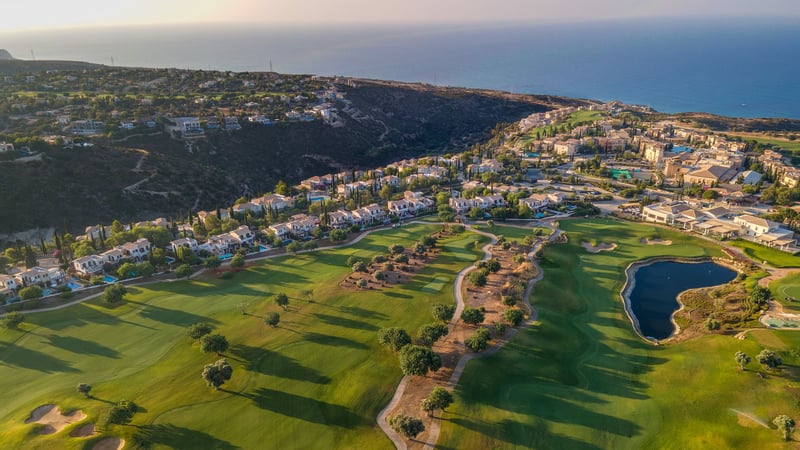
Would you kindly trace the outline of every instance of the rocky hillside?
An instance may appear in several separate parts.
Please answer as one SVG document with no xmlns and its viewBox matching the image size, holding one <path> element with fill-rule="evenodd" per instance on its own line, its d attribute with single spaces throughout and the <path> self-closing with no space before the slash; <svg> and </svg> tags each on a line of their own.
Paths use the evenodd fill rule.
<svg viewBox="0 0 800 450">
<path fill-rule="evenodd" d="M 58 148 L 47 150 L 34 157 L 0 162 L 0 192 L 6 193 L 0 201 L 0 209 L 14 213 L 0 215 L 0 234 L 38 227 L 69 225 L 72 230 L 82 230 L 84 226 L 113 220 L 136 221 L 162 216 L 176 217 L 185 215 L 187 210 L 209 209 L 227 205 L 243 193 L 258 194 L 271 189 L 280 178 L 294 184 L 306 177 L 343 169 L 371 167 L 407 157 L 444 152 L 455 152 L 485 138 L 497 123 L 516 121 L 529 114 L 569 104 L 584 104 L 584 101 L 552 97 L 516 95 L 489 91 L 363 80 L 337 86 L 346 95 L 337 105 L 344 127 L 331 127 L 320 122 L 283 122 L 270 126 L 243 123 L 242 131 L 209 133 L 207 140 L 188 146 L 160 132 L 128 137 L 125 141 L 95 140 L 95 147 L 66 150 Z"/>
</svg>

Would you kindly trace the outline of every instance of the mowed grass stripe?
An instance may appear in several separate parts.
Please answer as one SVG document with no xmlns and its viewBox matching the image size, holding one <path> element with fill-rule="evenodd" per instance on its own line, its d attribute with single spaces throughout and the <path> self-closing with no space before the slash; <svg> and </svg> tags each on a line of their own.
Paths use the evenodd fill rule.
<svg viewBox="0 0 800 450">
<path fill-rule="evenodd" d="M 351 254 L 368 260 L 394 243 L 409 245 L 440 227 L 414 224 L 369 235 L 353 247 L 266 260 L 228 280 L 206 279 L 133 287 L 126 303 L 112 310 L 94 301 L 50 313 L 29 315 L 22 331 L 0 330 L 0 389 L 10 394 L 0 407 L 0 441 L 10 448 L 83 448 L 86 441 L 67 437 L 68 430 L 51 436 L 29 436 L 32 426 L 22 423 L 32 409 L 45 403 L 58 403 L 63 409 L 80 408 L 95 422 L 109 407 L 108 402 L 131 398 L 143 407 L 130 426 L 112 428 L 110 434 L 129 439 L 137 432 L 158 448 L 262 448 L 266 444 L 278 448 L 391 448 L 390 442 L 375 425 L 374 417 L 392 394 L 401 376 L 396 357 L 378 346 L 375 331 L 384 326 L 402 326 L 412 331 L 430 320 L 431 296 L 420 289 L 437 278 L 451 284 L 457 272 L 479 258 L 473 242 L 485 238 L 467 233 L 441 241 L 441 255 L 406 284 L 382 290 L 350 291 L 337 286 L 350 270 L 344 263 Z M 207 388 L 200 378 L 201 367 L 217 359 L 216 355 L 205 355 L 185 336 L 186 326 L 200 320 L 210 321 L 232 344 L 226 356 L 234 368 L 234 376 L 219 393 Z M 289 312 L 282 311 L 268 297 L 280 291 L 290 295 Z M 262 317 L 268 310 L 281 313 L 281 323 L 276 330 L 264 325 Z M 79 382 L 92 383 L 95 399 L 84 399 L 74 392 Z M 454 302 L 451 290 L 443 290 L 434 301 Z M 313 301 L 301 299 L 302 290 L 314 288 Z M 246 302 L 248 315 L 242 315 L 238 307 Z"/>
<path fill-rule="evenodd" d="M 639 448 L 785 448 L 777 432 L 739 418 L 732 409 L 747 412 L 769 423 L 776 414 L 794 414 L 797 401 L 796 360 L 789 350 L 799 347 L 800 333 L 757 331 L 744 341 L 714 334 L 675 345 L 654 347 L 635 336 L 618 296 L 624 281 L 624 269 L 631 261 L 657 256 L 721 256 L 715 244 L 664 229 L 641 224 L 594 219 L 561 221 L 570 243 L 546 247 L 542 260 L 545 277 L 535 287 L 531 300 L 539 312 L 539 322 L 516 336 L 506 347 L 492 356 L 471 361 L 457 388 L 455 405 L 445 413 L 438 448 L 566 448 L 570 449 Z M 738 372 L 732 356 L 739 349 L 753 356 L 765 347 L 781 351 L 790 368 L 784 376 L 769 376 L 762 380 L 753 372 Z M 579 244 L 591 239 L 620 245 L 615 251 L 589 254 Z M 641 245 L 642 236 L 673 240 L 673 246 Z"/>
</svg>

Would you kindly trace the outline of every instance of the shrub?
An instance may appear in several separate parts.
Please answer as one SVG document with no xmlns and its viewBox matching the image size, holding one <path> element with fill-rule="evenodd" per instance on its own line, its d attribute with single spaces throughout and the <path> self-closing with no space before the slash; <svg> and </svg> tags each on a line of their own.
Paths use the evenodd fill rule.
<svg viewBox="0 0 800 450">
<path fill-rule="evenodd" d="M 346 261 L 346 265 L 349 267 L 353 267 L 353 265 L 359 262 L 361 262 L 363 261 L 359 258 L 354 256 L 350 256 Z"/>
<path fill-rule="evenodd" d="M 404 264 L 408 263 L 408 257 L 404 254 L 399 254 L 394 257 L 394 261 L 397 263 Z"/>
<path fill-rule="evenodd" d="M 368 283 L 367 280 L 363 279 L 359 279 L 356 283 L 356 286 L 361 289 L 364 289 L 368 287 Z"/>
<path fill-rule="evenodd" d="M 432 308 L 432 315 L 434 319 L 439 320 L 443 322 L 449 322 L 452 318 L 456 309 L 455 305 L 447 305 L 438 303 L 440 304 L 434 304 Z"/>
<path fill-rule="evenodd" d="M 468 274 L 468 278 L 471 283 L 476 286 L 480 287 L 484 286 L 487 282 L 487 278 L 486 273 L 482 270 L 474 270 Z"/>
<path fill-rule="evenodd" d="M 330 240 L 335 242 L 339 241 L 343 241 L 347 239 L 348 234 L 347 230 L 339 229 L 334 229 L 330 231 L 329 236 Z"/>
<path fill-rule="evenodd" d="M 43 296 L 43 291 L 41 287 L 34 285 L 23 288 L 19 291 L 19 296 L 24 300 L 30 300 L 40 298 Z"/>
<path fill-rule="evenodd" d="M 461 318 L 464 322 L 468 324 L 475 325 L 479 324 L 483 322 L 485 318 L 484 312 L 479 309 L 468 307 L 462 311 Z"/>
<path fill-rule="evenodd" d="M 411 343 L 411 338 L 407 332 L 403 329 L 398 327 L 391 327 L 378 330 L 378 340 L 381 344 L 389 347 L 394 351 L 398 351 L 407 345 Z"/>
<path fill-rule="evenodd" d="M 488 346 L 488 342 L 490 338 L 490 332 L 485 328 L 479 328 L 473 335 L 465 339 L 465 344 L 467 348 L 474 352 L 481 352 L 485 350 Z"/>
<path fill-rule="evenodd" d="M 367 267 L 365 263 L 361 261 L 358 261 L 352 265 L 351 268 L 353 272 L 367 272 Z"/>
<path fill-rule="evenodd" d="M 231 271 L 225 271 L 220 274 L 220 278 L 226 280 L 231 279 L 234 277 L 234 273 Z"/>
<path fill-rule="evenodd" d="M 2 322 L 5 327 L 10 329 L 17 328 L 20 324 L 24 322 L 25 318 L 23 314 L 17 311 L 13 311 L 5 314 L 2 319 Z"/>
<path fill-rule="evenodd" d="M 421 420 L 417 418 L 404 415 L 403 413 L 388 419 L 389 425 L 397 432 L 409 438 L 413 438 L 424 431 L 425 427 Z"/>
<path fill-rule="evenodd" d="M 505 320 L 509 322 L 513 326 L 517 326 L 524 321 L 524 314 L 521 309 L 516 308 L 512 308 L 504 311 L 503 316 Z"/>
<path fill-rule="evenodd" d="M 386 262 L 387 260 L 386 256 L 382 255 L 377 255 L 372 258 L 372 263 L 375 264 L 380 264 Z"/>
</svg>

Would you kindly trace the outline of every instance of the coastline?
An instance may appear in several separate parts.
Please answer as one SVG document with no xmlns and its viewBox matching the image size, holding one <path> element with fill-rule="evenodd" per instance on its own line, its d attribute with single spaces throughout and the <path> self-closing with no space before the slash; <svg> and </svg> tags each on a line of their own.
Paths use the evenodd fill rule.
<svg viewBox="0 0 800 450">
<path fill-rule="evenodd" d="M 675 315 L 686 307 L 681 300 L 681 294 L 686 291 L 682 292 L 675 298 L 680 307 L 671 314 L 670 320 L 673 325 L 674 331 L 667 337 L 663 339 L 647 338 L 641 331 L 639 322 L 631 307 L 630 295 L 636 285 L 635 275 L 639 268 L 645 267 L 660 262 L 676 262 L 692 264 L 696 264 L 708 262 L 712 262 L 740 273 L 739 269 L 733 264 L 724 259 L 712 257 L 686 258 L 677 257 L 666 256 L 651 258 L 630 263 L 625 270 L 626 280 L 620 292 L 626 314 L 633 327 L 635 334 L 644 341 L 653 345 L 658 345 L 662 342 L 667 341 L 678 335 L 681 331 L 681 327 L 675 320 Z"/>
</svg>

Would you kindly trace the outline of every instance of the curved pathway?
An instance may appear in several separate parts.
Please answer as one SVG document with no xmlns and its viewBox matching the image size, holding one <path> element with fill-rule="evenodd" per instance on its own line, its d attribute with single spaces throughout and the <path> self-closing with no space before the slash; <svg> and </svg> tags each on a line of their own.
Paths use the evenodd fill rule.
<svg viewBox="0 0 800 450">
<path fill-rule="evenodd" d="M 498 351 L 521 329 L 537 320 L 537 313 L 528 300 L 535 284 L 543 278 L 543 271 L 532 257 L 546 241 L 537 241 L 529 254 L 529 259 L 537 270 L 537 275 L 527 283 L 523 300 L 530 313 L 529 319 L 518 327 L 511 330 L 507 335 L 485 351 L 480 353 L 465 353 L 459 360 L 445 386 L 449 391 L 455 388 L 466 366 L 471 360 L 492 355 Z M 394 444 L 397 449 L 404 450 L 408 447 L 403 438 L 390 427 L 387 420 L 388 413 L 395 408 L 400 402 L 411 377 L 404 376 L 388 405 L 377 415 L 377 423 Z M 474 269 L 474 265 L 470 265 L 459 272 L 454 283 L 453 292 L 456 302 L 456 310 L 448 327 L 452 330 L 460 319 L 460 315 L 465 307 L 462 291 L 463 282 L 467 274 Z M 434 449 L 441 430 L 441 418 L 434 417 L 429 426 L 427 439 L 422 448 Z M 492 258 L 491 247 L 497 243 L 497 235 L 478 230 L 468 225 L 466 227 L 469 231 L 489 237 L 491 241 L 482 248 L 484 254 L 482 261 Z M 558 237 L 561 231 L 557 229 L 548 237 L 547 241 L 551 242 Z M 531 228 L 522 226 L 516 226 L 520 228 Z"/>
</svg>

